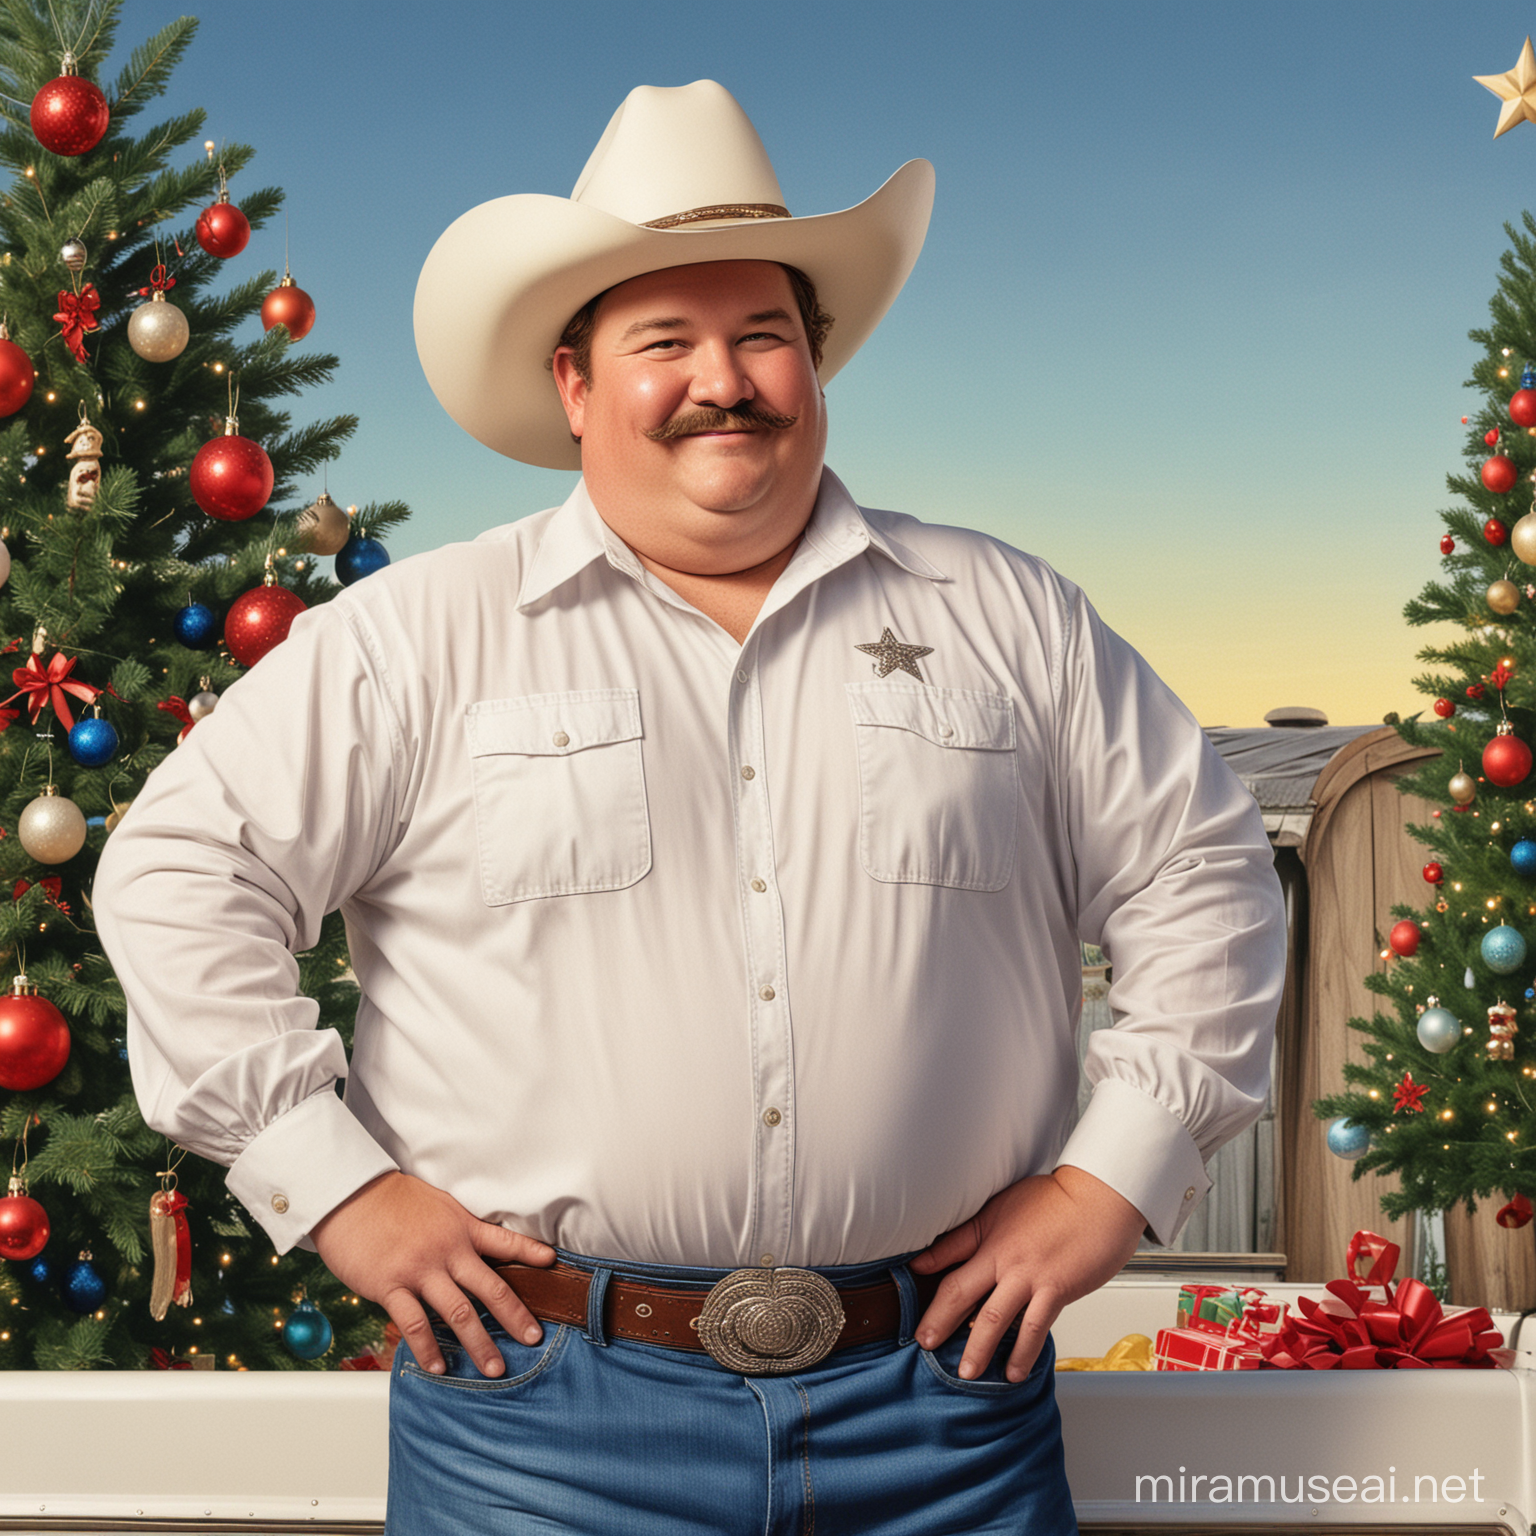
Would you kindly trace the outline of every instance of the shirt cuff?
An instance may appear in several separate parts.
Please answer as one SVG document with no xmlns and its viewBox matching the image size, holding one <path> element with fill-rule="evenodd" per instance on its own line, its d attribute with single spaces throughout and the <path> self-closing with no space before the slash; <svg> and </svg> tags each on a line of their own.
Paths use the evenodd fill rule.
<svg viewBox="0 0 1536 1536">
<path fill-rule="evenodd" d="M 307 1235 L 338 1205 L 374 1179 L 398 1168 L 330 1087 L 311 1095 L 264 1128 L 245 1148 L 228 1171 L 227 1186 L 269 1236 L 280 1255 L 297 1245 L 314 1251 Z"/>
<path fill-rule="evenodd" d="M 1071 1165 L 1096 1177 L 1133 1204 L 1146 1220 L 1148 1235 L 1164 1246 L 1171 1244 L 1211 1185 L 1198 1149 L 1186 1126 L 1159 1102 L 1120 1078 L 1100 1079 L 1087 1108 L 1053 1166 Z"/>
</svg>

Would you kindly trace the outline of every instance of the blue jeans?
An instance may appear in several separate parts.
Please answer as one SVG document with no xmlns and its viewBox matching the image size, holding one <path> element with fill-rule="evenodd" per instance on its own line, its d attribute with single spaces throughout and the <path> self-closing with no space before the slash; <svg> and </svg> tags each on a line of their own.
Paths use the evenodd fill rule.
<svg viewBox="0 0 1536 1536">
<path fill-rule="evenodd" d="M 489 1324 L 507 1366 L 504 1378 L 483 1379 L 446 1328 L 438 1332 L 448 1370 L 442 1377 L 422 1372 L 402 1344 L 391 1377 L 388 1536 L 520 1536 L 533 1532 L 617 1536 L 973 1536 L 983 1532 L 1065 1536 L 1077 1529 L 1065 1474 L 1050 1343 L 1024 1382 L 1007 1382 L 1000 1353 L 982 1377 L 962 1382 L 956 1375 L 966 1329 L 930 1354 L 912 1340 L 919 1310 L 906 1264 L 899 1261 L 817 1270 L 836 1285 L 862 1284 L 889 1273 L 903 1296 L 900 1338 L 838 1350 L 804 1372 L 779 1377 L 739 1375 L 702 1354 L 605 1337 L 601 1318 L 589 1316 L 586 1328 L 546 1324 L 542 1342 L 527 1347 Z M 610 1262 L 561 1253 L 566 1263 L 635 1279 L 707 1289 L 728 1271 Z"/>
</svg>

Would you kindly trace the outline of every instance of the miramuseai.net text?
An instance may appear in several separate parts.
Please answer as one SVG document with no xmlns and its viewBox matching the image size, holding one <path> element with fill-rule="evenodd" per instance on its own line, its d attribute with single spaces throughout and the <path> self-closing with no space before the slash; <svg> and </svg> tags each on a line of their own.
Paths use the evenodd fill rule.
<svg viewBox="0 0 1536 1536">
<path fill-rule="evenodd" d="M 1138 1474 L 1135 1479 L 1135 1502 L 1240 1504 L 1247 1503 L 1279 1503 L 1452 1504 L 1484 1502 L 1480 1486 L 1485 1477 L 1477 1468 L 1465 1475 L 1399 1474 L 1394 1466 L 1381 1473 L 1351 1474 L 1254 1474 L 1192 1473 L 1182 1466 L 1174 1473 Z"/>
</svg>

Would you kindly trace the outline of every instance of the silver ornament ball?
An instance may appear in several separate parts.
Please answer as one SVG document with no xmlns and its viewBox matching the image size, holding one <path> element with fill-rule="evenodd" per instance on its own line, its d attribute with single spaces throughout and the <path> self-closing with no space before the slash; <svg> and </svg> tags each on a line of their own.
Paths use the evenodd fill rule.
<svg viewBox="0 0 1536 1536">
<path fill-rule="evenodd" d="M 129 344 L 138 356 L 152 362 L 168 362 L 179 356 L 187 346 L 190 333 L 188 321 L 182 311 L 157 290 L 151 299 L 137 308 L 129 320 L 127 331 Z"/>
<path fill-rule="evenodd" d="M 322 491 L 313 502 L 299 514 L 296 527 L 296 537 L 301 547 L 319 557 L 337 554 L 348 541 L 352 529 L 347 513 L 332 500 L 326 491 Z"/>
<path fill-rule="evenodd" d="M 23 847 L 29 856 L 44 864 L 58 864 L 66 861 L 80 851 L 86 841 L 87 825 L 82 812 L 72 800 L 59 794 L 54 786 L 49 786 L 45 793 L 31 801 L 22 811 L 18 825 L 18 834 Z"/>
<path fill-rule="evenodd" d="M 77 239 L 71 239 L 64 244 L 60 251 L 60 260 L 69 271 L 77 274 L 82 271 L 88 259 L 88 255 L 85 245 Z"/>
<path fill-rule="evenodd" d="M 218 696 L 210 690 L 204 690 L 193 696 L 188 702 L 188 711 L 194 721 L 200 721 L 213 712 L 219 701 Z"/>
<path fill-rule="evenodd" d="M 0 542 L 0 587 L 8 580 L 11 570 L 11 557 L 8 550 L 4 544 Z"/>
</svg>

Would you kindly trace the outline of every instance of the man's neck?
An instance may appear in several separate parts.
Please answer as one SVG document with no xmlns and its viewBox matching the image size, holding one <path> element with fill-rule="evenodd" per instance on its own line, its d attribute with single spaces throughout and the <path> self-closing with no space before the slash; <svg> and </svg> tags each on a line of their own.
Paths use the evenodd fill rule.
<svg viewBox="0 0 1536 1536">
<path fill-rule="evenodd" d="M 644 567 L 701 612 L 716 622 L 740 644 L 744 641 L 775 581 L 790 562 L 801 538 L 798 532 L 788 545 L 766 560 L 739 571 L 717 574 L 702 574 L 674 569 L 630 546 Z"/>
</svg>

